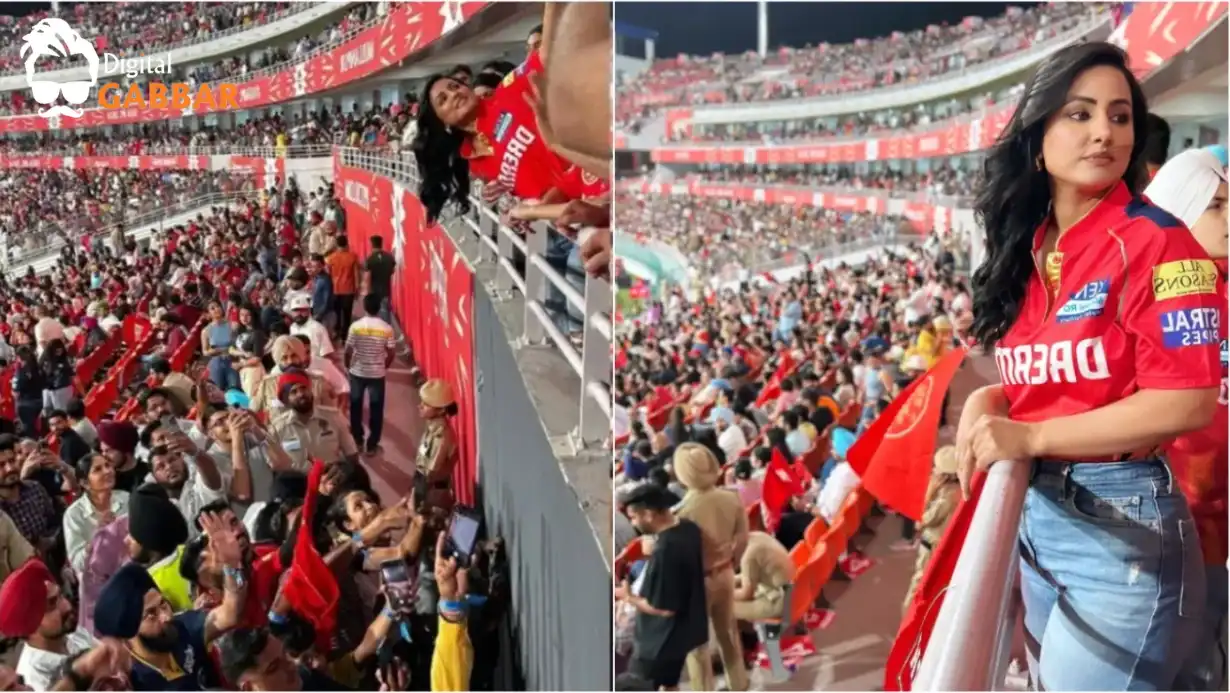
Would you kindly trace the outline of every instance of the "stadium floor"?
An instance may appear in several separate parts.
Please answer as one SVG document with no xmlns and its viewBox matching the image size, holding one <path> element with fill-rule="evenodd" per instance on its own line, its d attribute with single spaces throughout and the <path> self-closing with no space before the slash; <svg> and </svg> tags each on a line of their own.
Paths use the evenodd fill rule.
<svg viewBox="0 0 1230 693">
<path fill-rule="evenodd" d="M 902 522 L 896 515 L 870 518 L 869 525 L 876 534 L 859 544 L 866 556 L 874 560 L 875 564 L 850 582 L 833 582 L 825 588 L 825 595 L 833 605 L 835 616 L 827 627 L 811 632 L 817 653 L 802 661 L 789 682 L 773 684 L 766 669 L 752 671 L 752 689 L 768 691 L 807 690 L 818 691 L 859 691 L 880 690 L 883 685 L 884 669 L 901 617 L 901 605 L 911 577 L 916 554 L 912 551 L 893 550 L 893 546 L 901 537 Z M 950 443 L 965 400 L 974 389 L 998 379 L 993 358 L 982 356 L 967 360 L 954 379 L 948 414 L 950 426 L 942 431 L 939 445 Z"/>
</svg>

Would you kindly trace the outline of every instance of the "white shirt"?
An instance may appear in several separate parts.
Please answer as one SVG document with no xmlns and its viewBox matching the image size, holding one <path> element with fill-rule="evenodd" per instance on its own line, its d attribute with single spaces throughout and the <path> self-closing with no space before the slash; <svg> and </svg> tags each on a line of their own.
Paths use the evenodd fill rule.
<svg viewBox="0 0 1230 693">
<path fill-rule="evenodd" d="M 308 337 L 311 342 L 313 354 L 321 358 L 326 358 L 334 352 L 332 340 L 327 329 L 318 321 L 311 318 L 301 325 L 296 323 L 290 326 L 290 335 L 295 336 L 302 334 Z"/>
<path fill-rule="evenodd" d="M 24 680 L 25 684 L 35 691 L 45 691 L 50 689 L 59 678 L 60 670 L 67 657 L 95 648 L 98 644 L 94 637 L 82 627 L 65 637 L 67 654 L 63 655 L 33 647 L 27 643 L 23 644 L 21 653 L 15 671 Z"/>
<path fill-rule="evenodd" d="M 847 462 L 842 461 L 837 464 L 824 484 L 817 498 L 816 504 L 819 512 L 826 522 L 831 523 L 840 511 L 841 507 L 849 493 L 860 483 L 860 479 Z"/>
<path fill-rule="evenodd" d="M 718 436 L 718 445 L 725 453 L 727 462 L 732 463 L 737 460 L 740 452 L 746 448 L 748 444 L 743 432 L 739 426 L 727 426 L 725 430 Z"/>
<path fill-rule="evenodd" d="M 88 546 L 98 528 L 99 514 L 85 494 L 78 498 L 66 509 L 63 519 L 63 527 L 67 557 L 75 573 L 80 576 L 83 570 Z M 128 513 L 129 495 L 126 491 L 116 490 L 112 492 L 110 507 L 111 512 L 116 518 Z"/>
<path fill-rule="evenodd" d="M 187 523 L 191 537 L 196 535 L 195 520 L 201 508 L 215 501 L 226 499 L 226 490 L 229 486 L 229 480 L 219 469 L 219 474 L 222 478 L 222 483 L 217 491 L 210 489 L 206 486 L 202 475 L 198 472 L 194 461 L 186 465 L 188 477 L 184 484 L 179 497 L 170 499 L 179 508 Z"/>
</svg>

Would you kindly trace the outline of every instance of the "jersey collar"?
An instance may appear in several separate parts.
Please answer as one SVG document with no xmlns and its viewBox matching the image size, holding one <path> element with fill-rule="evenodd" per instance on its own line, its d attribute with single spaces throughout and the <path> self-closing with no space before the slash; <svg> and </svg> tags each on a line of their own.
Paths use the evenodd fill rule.
<svg viewBox="0 0 1230 693">
<path fill-rule="evenodd" d="M 1103 198 L 1080 219 L 1063 234 L 1064 243 L 1070 243 L 1078 237 L 1093 230 L 1101 229 L 1105 226 L 1106 222 L 1122 211 L 1132 199 L 1132 195 L 1124 182 L 1120 180 L 1107 192 Z M 1049 215 L 1036 230 L 1033 243 L 1033 250 L 1035 254 L 1041 249 L 1049 223 Z"/>
<path fill-rule="evenodd" d="M 463 159 L 474 159 L 493 155 L 495 151 L 487 134 L 493 129 L 493 124 L 488 121 L 492 109 L 487 107 L 486 99 L 479 99 L 475 120 L 477 132 L 473 135 L 465 139 L 461 146 L 460 153 Z"/>
</svg>

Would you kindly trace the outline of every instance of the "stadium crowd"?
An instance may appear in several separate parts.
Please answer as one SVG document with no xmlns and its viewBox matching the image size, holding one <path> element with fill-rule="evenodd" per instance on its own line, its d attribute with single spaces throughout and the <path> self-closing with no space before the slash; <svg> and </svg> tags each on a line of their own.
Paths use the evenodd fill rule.
<svg viewBox="0 0 1230 693">
<path fill-rule="evenodd" d="M 979 113 L 998 105 L 1011 105 L 1019 96 L 1023 86 L 1019 84 L 996 93 L 989 93 L 975 97 L 949 100 L 934 104 L 919 104 L 911 108 L 885 110 L 832 117 L 779 121 L 763 121 L 707 124 L 696 123 L 667 133 L 668 140 L 674 142 L 721 142 L 726 143 L 759 141 L 768 144 L 820 140 L 892 133 L 904 130 L 919 130 L 970 114 Z"/>
<path fill-rule="evenodd" d="M 287 36 L 284 43 L 274 43 L 255 50 L 205 63 L 174 64 L 171 76 L 146 74 L 137 75 L 131 82 L 141 84 L 150 81 L 183 81 L 193 85 L 222 80 L 241 83 L 250 73 L 269 68 L 280 68 L 306 60 L 311 53 L 322 46 L 337 44 L 376 21 L 380 15 L 376 1 L 355 4 L 340 18 L 330 23 L 315 34 L 296 37 Z M 38 109 L 39 105 L 18 91 L 0 97 L 0 115 L 21 115 Z M 248 27 L 268 20 L 275 5 L 262 3 L 244 9 L 257 11 L 255 15 L 243 12 L 229 17 L 228 21 L 234 21 L 237 17 Z M 134 21 L 140 12 L 132 7 L 141 3 L 114 3 L 102 7 L 120 7 L 119 11 Z M 219 3 L 208 19 L 213 21 L 217 17 L 227 17 L 228 4 Z M 75 25 L 86 36 L 107 36 L 107 29 L 88 30 Z M 157 22 L 151 24 L 147 15 L 140 17 L 144 24 L 155 27 L 168 26 Z M 152 53 L 170 46 L 156 45 L 141 49 Z M 14 59 L 11 66 L 22 67 L 22 62 Z M 221 31 L 228 27 L 218 26 L 210 31 Z M 20 44 L 19 35 L 14 41 L 14 45 Z M 91 8 L 95 5 L 86 4 L 79 7 Z M 293 3 L 281 3 L 288 9 Z"/>
<path fill-rule="evenodd" d="M 57 170 L 11 170 L 0 173 L 0 237 L 6 250 L 7 268 L 49 247 L 63 243 L 73 245 L 104 229 L 114 229 L 141 216 L 177 208 L 184 203 L 216 194 L 233 194 L 249 189 L 251 179 L 233 176 L 227 171 L 195 171 L 77 170 Z"/>
<path fill-rule="evenodd" d="M 848 213 L 812 207 L 708 198 L 689 198 L 631 193 L 619 195 L 616 207 L 616 226 L 628 233 L 639 233 L 674 246 L 695 262 L 697 271 L 708 277 L 731 278 L 738 270 L 763 271 L 768 265 L 819 254 L 852 243 L 891 238 L 901 231 L 902 217 L 866 213 Z"/>
<path fill-rule="evenodd" d="M 408 94 L 401 102 L 384 105 L 374 105 L 363 111 L 357 104 L 347 113 L 339 106 L 285 116 L 277 114 L 250 119 L 232 129 L 206 126 L 194 131 L 170 127 L 173 120 L 139 125 L 139 133 L 102 133 L 91 131 L 62 131 L 53 135 L 46 133 L 11 134 L 0 141 L 0 154 L 34 154 L 73 156 L 185 154 L 206 152 L 237 153 L 237 148 L 263 148 L 276 155 L 291 146 L 341 144 L 360 147 L 401 146 L 416 100 Z"/>
<path fill-rule="evenodd" d="M 13 275 L 0 282 L 0 300 L 11 316 L 0 328 L 0 361 L 5 363 L 0 437 L 0 635 L 4 637 L 0 676 L 12 690 L 370 690 L 489 689 L 495 644 L 489 635 L 508 602 L 499 545 L 479 548 L 468 570 L 447 557 L 443 529 L 452 506 L 450 445 L 415 460 L 430 488 L 382 507 L 366 470 L 364 457 L 378 456 L 382 401 L 372 400 L 367 428 L 352 385 L 381 383 L 395 350 L 394 329 L 383 320 L 396 261 L 377 246 L 365 260 L 347 249 L 345 214 L 326 186 L 304 194 L 294 185 L 241 198 L 139 244 L 121 234 L 64 250 L 49 275 Z M 427 438 L 434 436 L 456 405 L 444 382 L 431 379 L 421 389 Z M 356 294 L 363 294 L 362 312 L 350 315 Z"/>
<path fill-rule="evenodd" d="M 946 196 L 969 196 L 977 186 L 978 174 L 964 169 L 941 164 L 931 171 L 906 172 L 883 166 L 860 173 L 851 165 L 832 164 L 824 165 L 740 165 L 722 166 L 705 164 L 698 167 L 698 179 L 706 181 L 756 184 L 828 187 L 855 190 L 881 190 L 891 192 L 927 193 Z"/>
<path fill-rule="evenodd" d="M 746 690 L 758 647 L 751 623 L 781 616 L 784 586 L 796 582 L 792 550 L 833 526 L 859 481 L 844 456 L 865 427 L 901 390 L 957 344 L 958 328 L 969 322 L 969 287 L 953 273 L 953 254 L 934 236 L 924 248 L 914 244 L 900 258 L 887 253 L 860 266 L 816 270 L 785 282 L 761 279 L 689 296 L 677 288 L 651 306 L 621 335 L 616 356 L 616 544 L 617 558 L 616 661 L 630 666 L 630 675 L 664 686 L 676 685 L 686 655 L 688 677 L 697 691 L 714 689 L 707 648 L 710 620 L 729 690 Z M 700 524 L 709 542 L 666 540 L 654 520 L 674 506 L 677 516 Z M 669 637 L 658 638 L 634 618 L 644 601 L 683 613 Z M 767 480 L 779 466 L 797 461 L 807 467 L 807 483 L 783 495 Z M 689 590 L 707 596 L 700 608 L 663 606 L 667 594 L 686 595 Z M 647 572 L 643 558 L 666 550 L 685 555 Z M 736 569 L 742 578 L 723 584 L 712 576 Z M 844 562 L 858 552 L 841 541 Z M 913 525 L 906 523 L 905 544 L 912 538 Z M 735 494 L 712 494 L 717 489 L 734 490 Z M 638 533 L 657 534 L 652 543 Z"/>
<path fill-rule="evenodd" d="M 740 55 L 686 56 L 657 60 L 651 68 L 619 87 L 619 113 L 634 114 L 645 104 L 657 108 L 708 103 L 786 100 L 818 95 L 853 92 L 928 79 L 1026 49 L 1039 42 L 1088 24 L 1101 9 L 1095 5 L 1061 3 L 1013 9 L 1001 16 L 985 20 L 976 18 L 956 24 L 838 45 L 807 46 L 773 51 L 763 58 L 751 52 Z"/>
<path fill-rule="evenodd" d="M 154 52 L 168 50 L 180 44 L 194 43 L 208 39 L 211 35 L 241 27 L 246 28 L 262 25 L 296 11 L 295 3 L 281 2 L 226 3 L 222 2 L 173 2 L 160 4 L 158 21 L 152 21 L 146 4 L 137 2 L 117 2 L 113 3 L 65 3 L 60 5 L 58 13 L 40 10 L 19 17 L 7 16 L 0 17 L 0 39 L 8 46 L 19 46 L 23 37 L 38 21 L 54 15 L 63 18 L 87 37 L 103 37 L 97 50 Z M 0 67 L 7 75 L 24 73 L 23 59 L 14 51 L 0 60 Z"/>
</svg>

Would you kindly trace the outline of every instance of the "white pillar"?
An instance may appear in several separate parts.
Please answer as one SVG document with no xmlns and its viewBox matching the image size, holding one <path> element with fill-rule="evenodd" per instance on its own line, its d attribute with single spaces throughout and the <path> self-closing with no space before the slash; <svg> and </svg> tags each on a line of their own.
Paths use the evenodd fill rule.
<svg viewBox="0 0 1230 693">
<path fill-rule="evenodd" d="M 768 49 L 768 36 L 769 32 L 768 25 L 768 5 L 767 0 L 758 0 L 757 4 L 758 14 L 758 52 L 761 57 L 766 57 Z"/>
<path fill-rule="evenodd" d="M 655 59 L 655 52 L 656 44 L 654 39 L 650 38 L 645 40 L 644 47 L 645 57 L 646 61 L 652 63 Z"/>
</svg>

